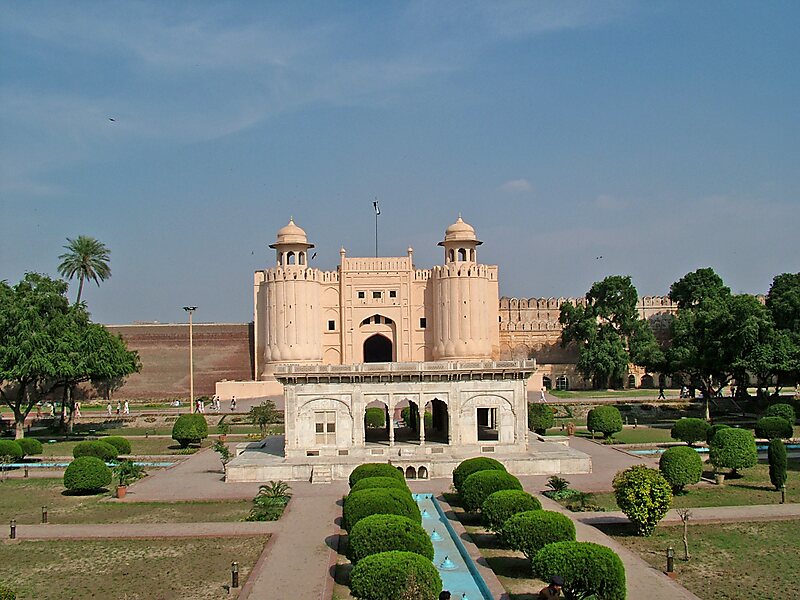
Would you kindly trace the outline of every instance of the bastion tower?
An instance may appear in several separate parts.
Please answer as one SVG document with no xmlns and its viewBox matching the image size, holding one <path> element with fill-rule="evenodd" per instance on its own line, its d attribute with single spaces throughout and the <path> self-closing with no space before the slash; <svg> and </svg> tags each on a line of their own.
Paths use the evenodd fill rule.
<svg viewBox="0 0 800 600">
<path fill-rule="evenodd" d="M 460 217 L 446 229 L 444 240 L 438 244 L 444 248 L 444 265 L 432 267 L 430 278 L 432 289 L 433 345 L 432 352 L 434 360 L 467 359 L 489 359 L 497 354 L 499 342 L 498 327 L 499 314 L 497 300 L 499 295 L 497 266 L 484 265 L 477 262 L 477 247 L 483 243 L 478 240 L 474 228 Z"/>
</svg>

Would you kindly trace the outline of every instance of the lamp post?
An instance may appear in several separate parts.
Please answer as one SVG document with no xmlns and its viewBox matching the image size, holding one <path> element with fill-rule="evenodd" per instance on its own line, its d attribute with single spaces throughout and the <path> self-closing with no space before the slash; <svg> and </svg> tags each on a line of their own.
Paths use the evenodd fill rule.
<svg viewBox="0 0 800 600">
<path fill-rule="evenodd" d="M 195 306 L 184 306 L 183 309 L 189 314 L 189 356 L 190 378 L 190 396 L 189 401 L 190 409 L 190 413 L 194 413 L 194 396 L 193 373 L 193 312 L 198 308 Z"/>
<path fill-rule="evenodd" d="M 667 560 L 667 573 L 670 574 L 674 572 L 674 550 L 672 546 L 668 546 L 666 554 Z"/>
</svg>

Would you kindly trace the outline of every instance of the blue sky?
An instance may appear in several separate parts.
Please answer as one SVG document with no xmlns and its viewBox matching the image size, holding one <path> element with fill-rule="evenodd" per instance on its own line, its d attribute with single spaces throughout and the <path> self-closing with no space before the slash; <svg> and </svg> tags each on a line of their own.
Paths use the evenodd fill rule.
<svg viewBox="0 0 800 600">
<path fill-rule="evenodd" d="M 197 321 L 245 322 L 252 318 L 252 271 L 272 265 L 274 233 L 293 216 L 317 246 L 316 267 L 335 268 L 341 245 L 353 256 L 374 253 L 374 196 L 381 200 L 380 254 L 403 255 L 410 244 L 420 268 L 440 262 L 443 231 L 461 212 L 484 242 L 478 259 L 500 266 L 501 294 L 520 297 L 581 295 L 606 274 L 631 274 L 640 294 L 660 294 L 689 270 L 712 265 L 735 292 L 766 293 L 774 274 L 800 271 L 800 5 L 792 2 L 288 2 L 36 2 L 4 1 L 0 21 L 0 278 L 16 283 L 27 270 L 54 274 L 66 237 L 92 235 L 110 246 L 113 277 L 98 288 L 91 283 L 84 296 L 97 322 L 183 321 L 183 304 L 198 304 Z"/>
</svg>

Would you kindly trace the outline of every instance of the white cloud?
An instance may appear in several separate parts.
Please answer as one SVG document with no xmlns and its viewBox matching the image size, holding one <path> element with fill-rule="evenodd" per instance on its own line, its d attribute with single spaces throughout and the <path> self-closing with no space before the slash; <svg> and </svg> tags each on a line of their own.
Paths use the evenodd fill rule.
<svg viewBox="0 0 800 600">
<path fill-rule="evenodd" d="M 504 192 L 513 194 L 533 192 L 534 189 L 531 183 L 527 179 L 521 178 L 523 179 L 510 180 L 504 183 L 500 186 L 500 190 L 504 191 Z"/>
</svg>

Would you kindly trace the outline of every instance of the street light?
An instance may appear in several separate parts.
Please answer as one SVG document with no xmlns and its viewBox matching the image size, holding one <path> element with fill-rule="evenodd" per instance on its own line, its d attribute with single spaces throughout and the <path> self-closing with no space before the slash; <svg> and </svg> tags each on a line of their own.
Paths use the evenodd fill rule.
<svg viewBox="0 0 800 600">
<path fill-rule="evenodd" d="M 197 306 L 184 306 L 183 309 L 189 314 L 189 356 L 190 378 L 190 397 L 189 401 L 190 409 L 190 413 L 194 413 L 194 395 L 193 372 L 193 320 L 192 322 L 193 313 L 197 308 Z"/>
</svg>

